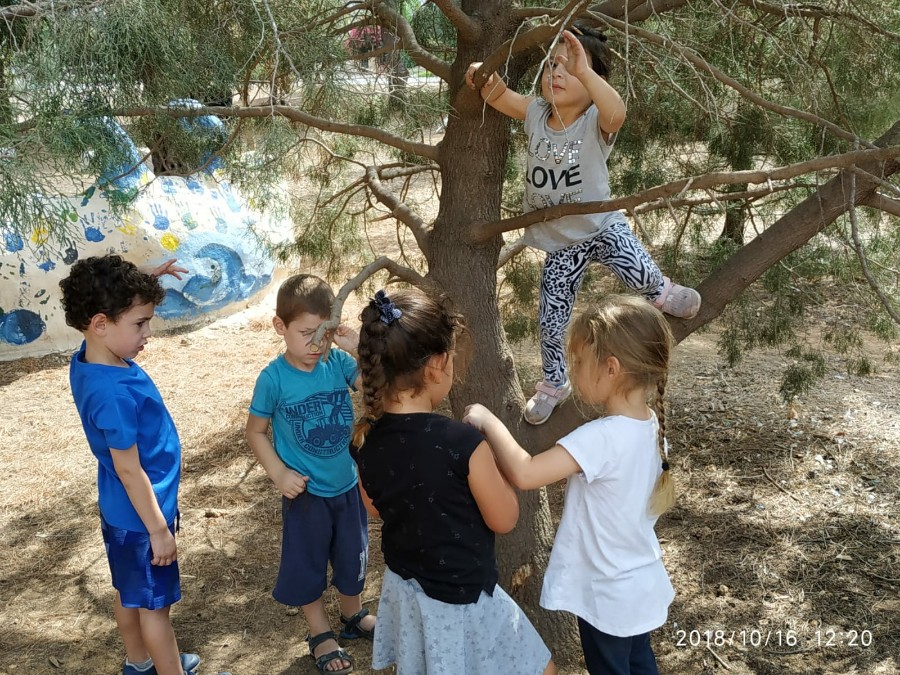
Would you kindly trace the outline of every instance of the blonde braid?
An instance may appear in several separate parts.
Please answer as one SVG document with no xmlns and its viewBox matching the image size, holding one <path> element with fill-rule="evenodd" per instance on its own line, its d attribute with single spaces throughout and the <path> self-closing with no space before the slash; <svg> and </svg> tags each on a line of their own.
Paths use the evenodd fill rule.
<svg viewBox="0 0 900 675">
<path fill-rule="evenodd" d="M 667 381 L 667 374 L 663 373 L 658 379 L 656 397 L 654 404 L 658 422 L 658 435 L 657 439 L 658 451 L 662 464 L 662 472 L 655 485 L 649 504 L 649 511 L 651 515 L 657 516 L 661 515 L 675 503 L 675 486 L 667 456 L 665 434 L 665 405 L 664 398 Z"/>
</svg>

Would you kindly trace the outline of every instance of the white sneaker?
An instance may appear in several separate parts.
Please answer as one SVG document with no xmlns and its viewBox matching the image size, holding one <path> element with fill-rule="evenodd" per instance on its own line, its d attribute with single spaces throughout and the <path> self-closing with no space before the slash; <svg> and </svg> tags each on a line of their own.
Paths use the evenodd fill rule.
<svg viewBox="0 0 900 675">
<path fill-rule="evenodd" d="M 572 390 L 571 384 L 567 382 L 558 388 L 543 381 L 536 386 L 536 392 L 527 402 L 523 416 L 526 422 L 533 425 L 540 425 L 547 421 L 555 408 L 571 394 Z"/>
<path fill-rule="evenodd" d="M 701 295 L 694 289 L 673 283 L 668 277 L 664 277 L 664 288 L 660 296 L 652 304 L 666 314 L 681 318 L 690 319 L 696 316 L 701 306 Z"/>
</svg>

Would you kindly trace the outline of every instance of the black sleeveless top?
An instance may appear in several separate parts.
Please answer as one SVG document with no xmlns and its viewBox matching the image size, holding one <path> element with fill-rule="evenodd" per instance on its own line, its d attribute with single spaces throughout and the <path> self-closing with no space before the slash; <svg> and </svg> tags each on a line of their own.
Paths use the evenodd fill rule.
<svg viewBox="0 0 900 675">
<path fill-rule="evenodd" d="M 475 429 L 458 421 L 433 413 L 386 414 L 373 425 L 362 448 L 356 453 L 361 483 L 382 517 L 382 549 L 387 566 L 404 579 L 415 578 L 429 597 L 451 604 L 464 604 L 476 602 L 482 589 L 492 596 L 498 577 L 494 548 L 494 533 L 486 525 L 468 485 L 469 458 L 485 437 Z"/>
</svg>

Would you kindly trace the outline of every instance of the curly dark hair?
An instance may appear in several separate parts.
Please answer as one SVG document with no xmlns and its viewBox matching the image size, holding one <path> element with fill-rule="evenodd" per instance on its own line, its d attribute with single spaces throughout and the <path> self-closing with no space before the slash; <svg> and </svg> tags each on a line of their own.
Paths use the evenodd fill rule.
<svg viewBox="0 0 900 675">
<path fill-rule="evenodd" d="M 80 330 L 86 330 L 95 314 L 105 314 L 113 323 L 138 300 L 142 303 L 160 304 L 166 293 L 155 276 L 140 271 L 137 266 L 117 255 L 110 255 L 90 257 L 77 262 L 72 266 L 69 276 L 59 282 L 62 293 L 62 302 L 67 325 Z"/>
</svg>

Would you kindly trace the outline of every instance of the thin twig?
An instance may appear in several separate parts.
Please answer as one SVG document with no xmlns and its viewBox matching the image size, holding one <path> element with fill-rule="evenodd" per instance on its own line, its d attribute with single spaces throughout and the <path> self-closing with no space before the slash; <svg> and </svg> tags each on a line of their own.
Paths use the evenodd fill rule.
<svg viewBox="0 0 900 675">
<path fill-rule="evenodd" d="M 763 471 L 767 479 L 777 488 L 799 503 L 804 503 L 804 502 L 782 486 L 777 483 L 771 476 L 768 472 L 766 468 L 763 468 Z"/>
</svg>

